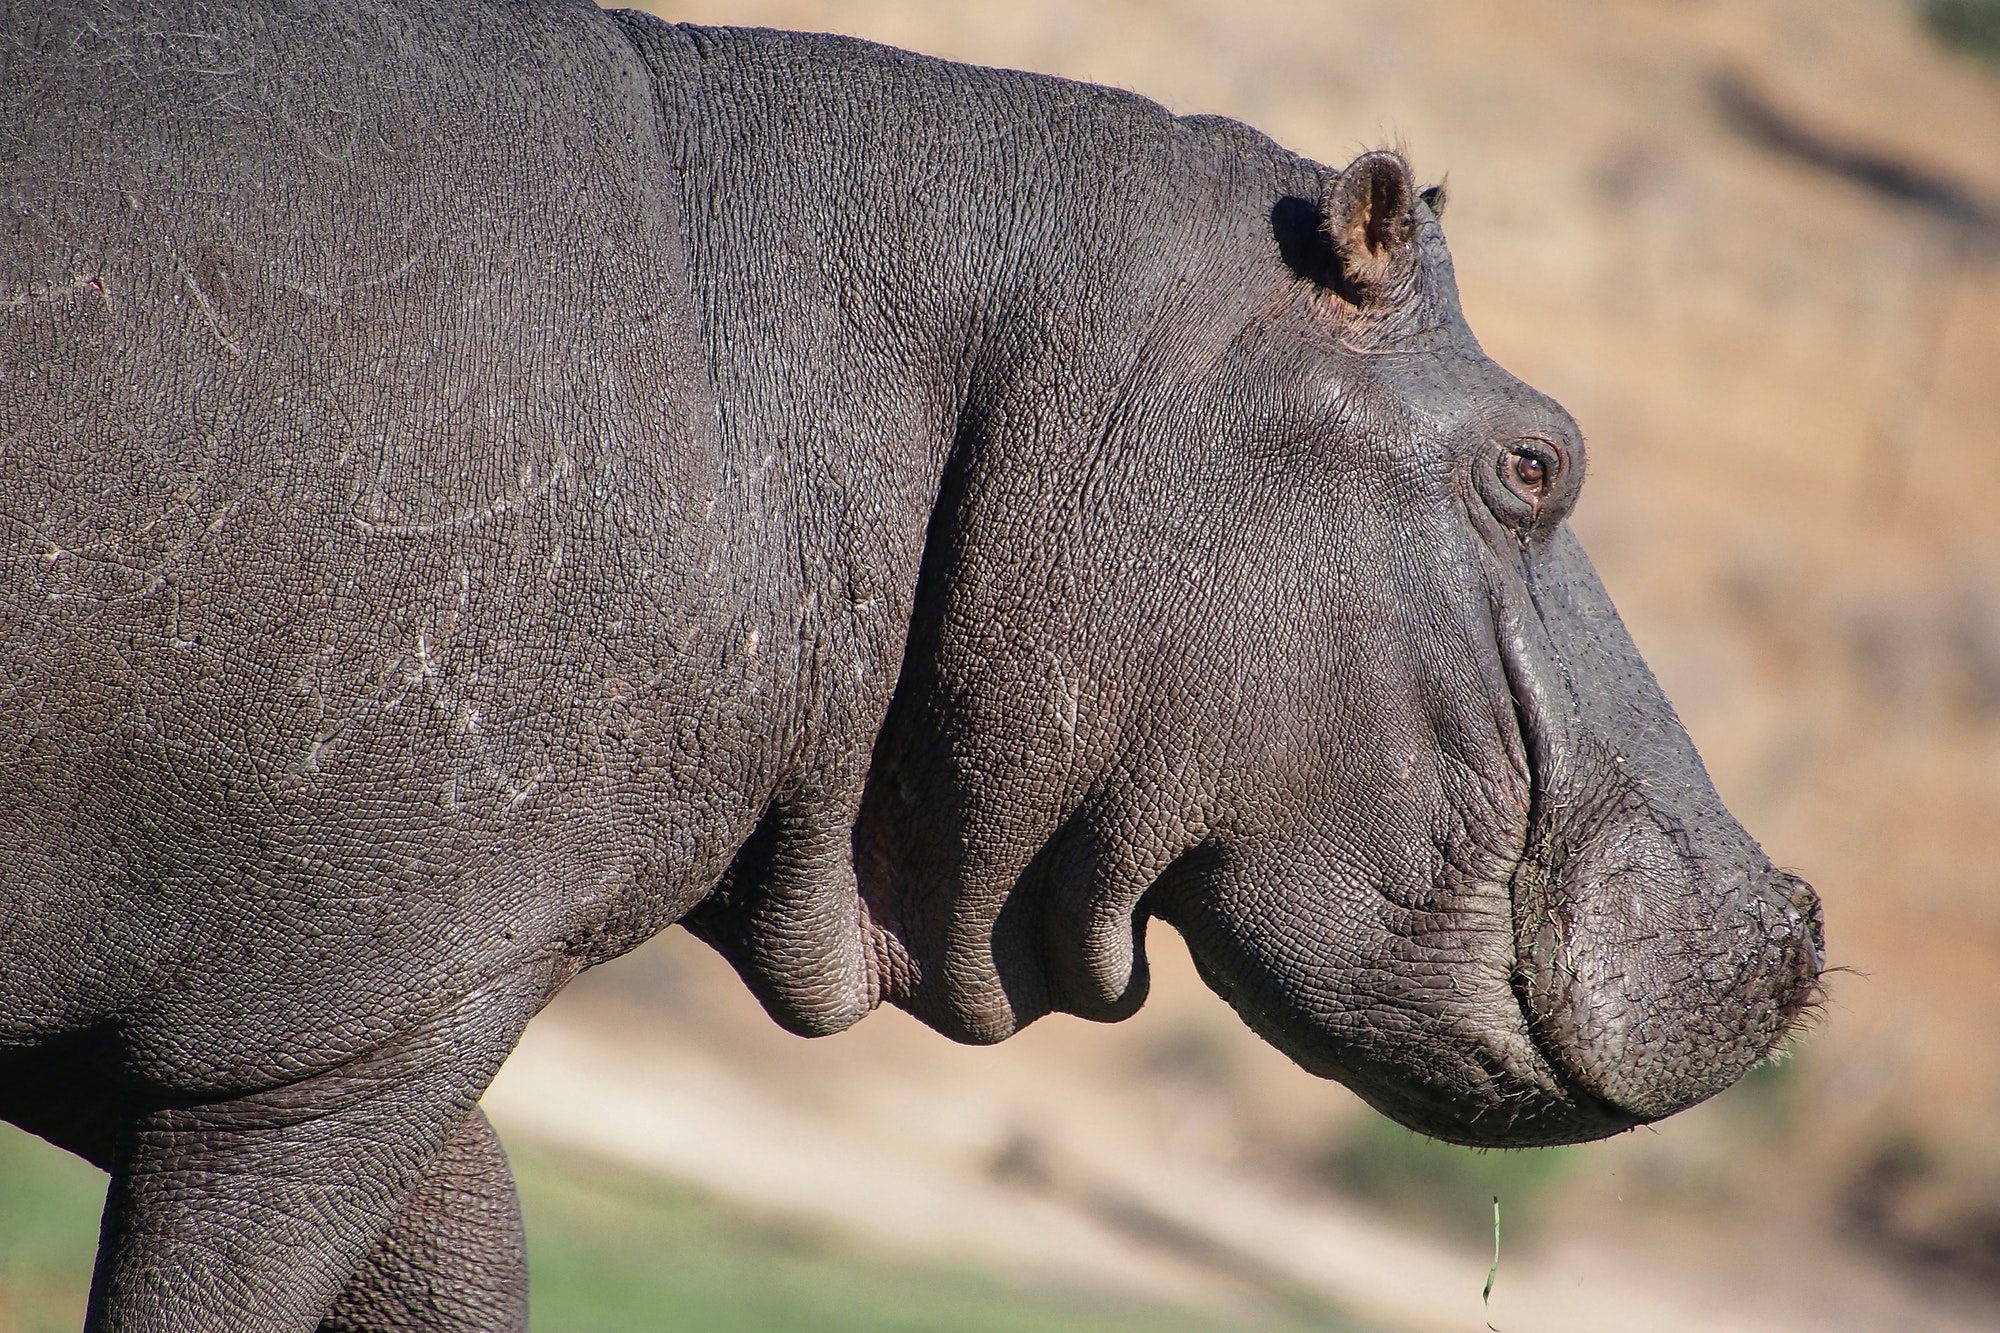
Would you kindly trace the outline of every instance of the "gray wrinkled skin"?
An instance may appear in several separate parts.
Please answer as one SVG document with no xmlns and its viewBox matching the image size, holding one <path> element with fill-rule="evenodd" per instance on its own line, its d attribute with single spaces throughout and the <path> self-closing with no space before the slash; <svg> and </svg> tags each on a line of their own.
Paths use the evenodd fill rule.
<svg viewBox="0 0 2000 1333">
<path fill-rule="evenodd" d="M 517 1211 L 477 1097 L 529 1019 L 568 978 L 680 920 L 722 951 L 788 1028 L 830 1033 L 890 1001 L 961 1041 L 996 1041 L 1054 1010 L 1116 1020 L 1144 1000 L 1146 920 L 1178 928 L 1213 986 L 1270 1041 L 1419 1130 L 1472 1144 L 1548 1143 L 1611 1133 L 1712 1095 L 1769 1053 L 1809 998 L 1819 964 L 1817 903 L 1730 819 L 1564 522 L 1586 468 L 1569 416 L 1486 360 L 1461 319 L 1434 203 L 1386 153 L 1332 172 L 1219 117 L 1176 118 L 1134 96 L 820 37 L 676 27 L 566 4 L 330 4 L 247 12 L 46 3 L 6 11 L 0 82 L 0 1114 L 112 1170 L 92 1330 L 520 1329 L 526 1320 Z"/>
</svg>

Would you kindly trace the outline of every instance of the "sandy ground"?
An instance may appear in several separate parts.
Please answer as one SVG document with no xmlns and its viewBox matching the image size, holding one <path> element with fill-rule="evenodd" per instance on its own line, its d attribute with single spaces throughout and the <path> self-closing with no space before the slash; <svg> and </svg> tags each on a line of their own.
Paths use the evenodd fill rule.
<svg viewBox="0 0 2000 1333">
<path fill-rule="evenodd" d="M 1800 1051 L 1767 1123 L 1727 1104 L 1595 1151 L 1532 1248 L 1505 1257 L 1491 1318 L 1503 1330 L 1577 1328 L 1939 1329 L 2000 1326 L 2000 787 L 2000 237 L 1977 217 L 2000 217 L 2000 75 L 1930 44 L 1899 0 L 1229 0 L 1018 0 L 1004 5 L 878 0 L 684 0 L 669 17 L 838 30 L 941 55 L 1117 83 L 1187 112 L 1230 113 L 1329 163 L 1389 141 L 1452 187 L 1446 221 L 1471 323 L 1495 358 L 1566 403 L 1590 435 L 1590 481 L 1575 524 L 1731 804 L 1772 853 L 1822 890 L 1836 975 L 1826 1018 Z M 721 1193 L 861 1230 L 891 1245 L 967 1254 L 1224 1304 L 1295 1284 L 1392 1327 L 1478 1329 L 1487 1254 L 1415 1239 L 1302 1184 L 1306 1164 L 1361 1111 L 1253 1043 L 1170 961 L 1148 1012 L 1121 1030 L 1051 1022 L 992 1052 L 959 1052 L 891 1014 L 814 1046 L 782 1037 L 703 964 L 656 950 L 597 988 L 588 979 L 536 1027 L 493 1095 L 501 1123 L 690 1177 Z"/>
</svg>

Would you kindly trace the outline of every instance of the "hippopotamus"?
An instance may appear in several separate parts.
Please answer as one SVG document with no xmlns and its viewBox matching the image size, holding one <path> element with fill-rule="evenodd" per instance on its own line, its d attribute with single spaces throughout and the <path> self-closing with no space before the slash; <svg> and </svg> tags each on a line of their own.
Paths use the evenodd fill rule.
<svg viewBox="0 0 2000 1333">
<path fill-rule="evenodd" d="M 317 4 L 53 2 L 7 9 L 0 59 L 6 235 L 0 285 L 0 1114 L 110 1172 L 90 1330 L 520 1329 L 526 1317 L 518 1206 L 479 1097 L 531 1018 L 569 979 L 678 923 L 717 949 L 786 1029 L 830 1034 L 891 1003 L 959 1042 L 996 1043 L 1048 1013 L 1117 1021 L 1146 998 L 1148 922 L 1179 932 L 1207 982 L 1270 1043 L 1425 1135 L 1498 1147 L 1583 1140 L 1658 1119 L 1718 1092 L 1773 1052 L 1812 1001 L 1823 952 L 1818 902 L 1729 816 L 1568 525 L 1588 468 L 1577 423 L 1483 354 L 1460 313 L 1435 190 L 1388 150 L 1329 169 L 1221 116 L 1175 116 L 1136 95 L 824 36 L 678 26 L 573 0 L 326 0 Z"/>
</svg>

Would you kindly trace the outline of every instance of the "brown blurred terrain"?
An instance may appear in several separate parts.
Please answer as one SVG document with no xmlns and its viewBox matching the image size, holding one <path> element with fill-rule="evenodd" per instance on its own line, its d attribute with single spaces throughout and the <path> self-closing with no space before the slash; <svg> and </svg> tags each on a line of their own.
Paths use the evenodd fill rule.
<svg viewBox="0 0 2000 1333">
<path fill-rule="evenodd" d="M 936 6 L 898 0 L 687 0 L 659 6 L 672 19 L 842 31 L 934 54 L 1126 86 L 1182 112 L 1225 112 L 1326 163 L 1390 142 L 1452 190 L 1446 219 L 1470 321 L 1496 359 L 1567 404 L 1591 438 L 1591 479 L 1575 524 L 1732 806 L 1773 855 L 1821 889 L 1834 976 L 1826 1012 L 1790 1062 L 1657 1129 L 1552 1158 L 1497 1155 L 1439 1166 L 1343 1092 L 1294 1070 L 1239 1028 L 1155 927 L 1160 976 L 1150 1008 L 1119 1030 L 1054 1019 L 994 1051 L 959 1050 L 890 1013 L 820 1044 L 778 1034 L 716 962 L 677 938 L 587 978 L 537 1028 L 493 1099 L 504 1130 L 552 1136 L 910 1247 L 1070 1273 L 1244 1312 L 1322 1301 L 1385 1327 L 1615 1328 L 1978 1328 L 2000 1323 L 2000 543 L 2000 70 L 1941 46 L 1897 0 L 1344 0 L 1107 0 Z M 1515 1204 L 1491 1310 L 1477 1303 L 1491 1248 L 1488 1187 Z"/>
</svg>

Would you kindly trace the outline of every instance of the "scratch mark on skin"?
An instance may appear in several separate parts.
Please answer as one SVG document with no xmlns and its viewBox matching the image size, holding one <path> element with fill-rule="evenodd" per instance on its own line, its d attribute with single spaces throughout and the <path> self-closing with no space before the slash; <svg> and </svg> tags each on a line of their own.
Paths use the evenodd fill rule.
<svg viewBox="0 0 2000 1333">
<path fill-rule="evenodd" d="M 208 534 L 213 535 L 220 533 L 225 524 L 239 512 L 247 500 L 248 496 L 243 496 L 216 510 L 207 528 Z"/>
<path fill-rule="evenodd" d="M 474 753 L 471 763 L 448 777 L 437 799 L 441 807 L 455 812 L 466 808 L 460 793 L 461 778 L 471 777 L 476 787 L 481 777 L 505 798 L 505 808 L 510 811 L 528 802 L 555 769 L 554 763 L 548 763 L 524 782 L 506 764 L 500 748 L 484 729 L 484 716 L 477 705 L 463 699 L 448 682 L 429 639 L 428 631 L 420 629 L 416 636 L 416 668 L 403 677 L 404 693 L 419 687 L 438 716 L 449 723 L 452 733 L 468 742 Z M 399 708 L 403 695 L 381 701 L 385 709 Z M 342 724 L 334 739 L 351 727 L 352 719 Z M 316 745 L 307 759 L 316 759 L 321 749 Z"/>
<path fill-rule="evenodd" d="M 1077 727 L 1079 711 L 1079 699 L 1076 685 L 1060 660 L 1052 662 L 1053 673 L 1058 689 L 1057 693 L 1058 715 L 1068 740 L 1073 747 L 1077 740 Z"/>
<path fill-rule="evenodd" d="M 545 764 L 543 768 L 524 785 L 518 786 L 509 785 L 508 789 L 510 797 L 509 808 L 517 807 L 529 799 L 544 779 L 554 772 L 554 764 Z"/>
<path fill-rule="evenodd" d="M 7 557 L 10 563 L 24 563 L 37 561 L 53 565 L 65 556 L 88 559 L 56 542 L 35 524 L 4 511 L 0 511 L 0 522 L 10 523 L 16 526 L 42 548 L 36 551 Z"/>
<path fill-rule="evenodd" d="M 38 562 L 52 567 L 66 559 L 81 565 L 121 570 L 131 578 L 134 586 L 114 597 L 92 597 L 88 600 L 122 602 L 148 598 L 173 585 L 175 570 L 187 563 L 199 540 L 190 534 L 147 563 L 120 551 L 119 547 L 150 535 L 183 509 L 194 509 L 207 476 L 207 467 L 176 495 L 166 511 L 132 532 L 71 547 L 62 545 L 34 524 L 0 510 L 0 522 L 14 524 L 42 548 L 37 551 L 0 557 L 6 563 Z M 247 492 L 216 510 L 205 527 L 206 535 L 215 536 L 249 501 Z M 179 635 L 179 591 L 175 587 L 174 642 L 177 647 L 192 646 L 195 641 Z M 76 600 L 68 594 L 50 593 L 51 601 Z"/>
<path fill-rule="evenodd" d="M 436 677 L 439 673 L 431 654 L 426 631 L 420 630 L 418 634 L 418 666 L 416 674 L 408 679 L 409 685 L 417 685 L 429 679 Z"/>
<path fill-rule="evenodd" d="M 419 255 L 411 254 L 392 268 L 329 288 L 303 282 L 287 277 L 279 277 L 279 285 L 285 289 L 327 305 L 338 306 L 346 295 L 397 281 L 418 263 Z"/>
<path fill-rule="evenodd" d="M 290 775 L 295 778 L 302 777 L 307 774 L 318 774 L 321 770 L 321 758 L 333 749 L 337 742 L 353 727 L 350 719 L 319 735 L 298 762 L 292 766 Z"/>
<path fill-rule="evenodd" d="M 572 472 L 572 462 L 564 455 L 544 480 L 519 491 L 504 495 L 487 504 L 434 522 L 424 523 L 390 524 L 372 522 L 349 510 L 349 519 L 369 535 L 392 537 L 423 537 L 485 522 L 529 505 L 547 495 Z"/>
<path fill-rule="evenodd" d="M 241 346 L 224 333 L 217 313 L 203 290 L 176 251 L 172 251 L 170 246 L 170 252 L 174 254 L 175 265 L 187 287 L 195 299 L 211 330 L 226 349 L 236 358 L 242 359 L 245 354 Z"/>
</svg>

